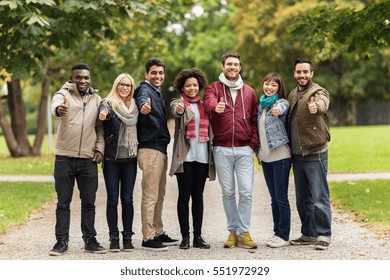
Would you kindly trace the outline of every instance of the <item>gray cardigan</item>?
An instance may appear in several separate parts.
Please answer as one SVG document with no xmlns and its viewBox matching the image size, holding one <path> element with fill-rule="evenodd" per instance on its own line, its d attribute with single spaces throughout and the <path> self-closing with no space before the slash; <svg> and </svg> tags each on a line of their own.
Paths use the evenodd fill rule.
<svg viewBox="0 0 390 280">
<path fill-rule="evenodd" d="M 185 136 L 186 128 L 187 124 L 191 121 L 194 116 L 194 111 L 186 109 L 182 115 L 178 115 L 175 109 L 178 102 L 180 102 L 180 99 L 174 98 L 170 104 L 171 112 L 175 120 L 175 127 L 173 148 L 171 166 L 170 170 L 169 175 L 172 176 L 176 173 L 183 173 L 183 163 L 187 154 L 190 149 L 190 144 L 188 140 Z M 208 159 L 209 163 L 209 168 L 208 177 L 210 181 L 215 180 L 215 168 L 211 149 L 212 137 L 211 124 L 209 127 L 209 136 L 210 140 L 208 143 L 209 151 L 209 155 Z"/>
</svg>

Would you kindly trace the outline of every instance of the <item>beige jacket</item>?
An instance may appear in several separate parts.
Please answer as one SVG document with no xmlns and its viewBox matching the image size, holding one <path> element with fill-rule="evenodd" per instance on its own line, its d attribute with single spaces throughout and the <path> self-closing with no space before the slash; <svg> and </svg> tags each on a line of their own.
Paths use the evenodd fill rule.
<svg viewBox="0 0 390 280">
<path fill-rule="evenodd" d="M 98 118 L 98 108 L 102 99 L 96 92 L 82 96 L 79 93 L 75 84 L 71 82 L 67 82 L 53 97 L 51 105 L 51 111 L 54 116 L 58 117 L 56 114 L 56 108 L 64 101 L 65 96 L 68 102 L 68 111 L 67 115 L 60 117 L 57 132 L 55 154 L 57 155 L 80 158 L 92 158 L 96 150 L 104 154 L 104 133 L 102 123 Z"/>
</svg>

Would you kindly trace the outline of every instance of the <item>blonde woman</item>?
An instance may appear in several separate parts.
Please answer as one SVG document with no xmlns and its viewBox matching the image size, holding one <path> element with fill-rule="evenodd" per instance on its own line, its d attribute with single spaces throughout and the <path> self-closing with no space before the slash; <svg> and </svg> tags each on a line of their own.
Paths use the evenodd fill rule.
<svg viewBox="0 0 390 280">
<path fill-rule="evenodd" d="M 136 127 L 138 116 L 138 109 L 133 97 L 134 95 L 135 84 L 133 79 L 129 74 L 123 73 L 116 78 L 109 94 L 103 101 L 99 109 L 99 119 L 103 121 L 104 134 L 105 140 L 105 150 L 103 164 L 103 171 L 107 193 L 107 202 L 106 215 L 109 229 L 110 245 L 110 251 L 115 252 L 120 251 L 119 233 L 118 224 L 118 198 L 120 197 L 122 206 L 123 242 L 123 251 L 130 251 L 134 249 L 132 242 L 132 237 L 133 233 L 132 228 L 134 212 L 133 201 L 133 193 L 137 172 L 137 131 Z"/>
</svg>

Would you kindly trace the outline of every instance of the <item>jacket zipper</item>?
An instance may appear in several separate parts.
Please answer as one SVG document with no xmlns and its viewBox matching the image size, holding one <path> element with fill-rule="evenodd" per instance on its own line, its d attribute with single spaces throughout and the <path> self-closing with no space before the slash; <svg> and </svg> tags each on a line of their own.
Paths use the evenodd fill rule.
<svg viewBox="0 0 390 280">
<path fill-rule="evenodd" d="M 84 101 L 84 97 L 82 97 L 83 107 L 82 122 L 81 133 L 80 138 L 79 151 L 78 155 L 80 156 L 81 155 L 82 139 L 83 135 L 84 121 L 85 110 L 87 102 L 88 101 Z"/>
</svg>

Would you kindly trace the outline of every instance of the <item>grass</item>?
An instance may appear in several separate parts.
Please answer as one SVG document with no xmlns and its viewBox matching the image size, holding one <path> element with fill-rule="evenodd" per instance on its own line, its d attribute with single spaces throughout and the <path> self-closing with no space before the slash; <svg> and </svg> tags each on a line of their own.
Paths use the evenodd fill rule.
<svg viewBox="0 0 390 280">
<path fill-rule="evenodd" d="M 359 126 L 355 127 L 331 127 L 331 140 L 329 144 L 329 172 L 359 172 L 382 171 L 390 171 L 390 126 Z"/>
<path fill-rule="evenodd" d="M 363 181 L 345 182 L 333 182 L 329 184 L 331 193 L 332 202 L 340 208 L 353 214 L 354 218 L 358 221 L 363 222 L 369 225 L 377 227 L 382 231 L 389 233 L 390 229 L 390 180 L 361 180 Z"/>
<path fill-rule="evenodd" d="M 21 182 L 0 182 L 0 234 L 6 232 L 10 227 L 20 225 L 27 219 L 29 215 L 40 209 L 42 205 L 52 200 L 54 196 L 54 187 L 52 183 Z"/>
</svg>

